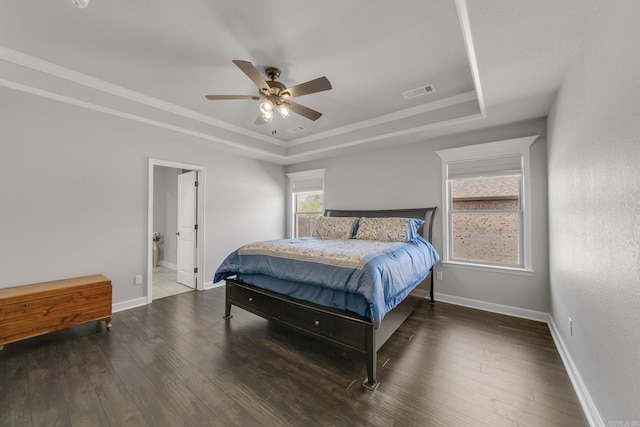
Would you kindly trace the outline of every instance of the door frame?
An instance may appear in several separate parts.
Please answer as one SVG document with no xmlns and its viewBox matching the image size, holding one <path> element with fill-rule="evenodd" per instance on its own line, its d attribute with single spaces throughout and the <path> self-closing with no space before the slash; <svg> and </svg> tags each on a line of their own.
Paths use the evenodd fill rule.
<svg viewBox="0 0 640 427">
<path fill-rule="evenodd" d="M 148 186 L 147 209 L 148 214 L 147 223 L 147 236 L 146 240 L 147 264 L 147 294 L 147 304 L 152 303 L 153 297 L 152 293 L 153 291 L 152 279 L 153 275 L 153 255 L 152 250 L 154 202 L 153 196 L 154 190 L 154 166 L 161 166 L 179 169 L 193 170 L 198 172 L 197 207 L 197 218 L 198 228 L 196 235 L 198 245 L 196 249 L 196 264 L 198 268 L 198 273 L 196 273 L 196 290 L 204 290 L 204 260 L 205 252 L 204 248 L 205 224 L 204 218 L 205 206 L 206 170 L 203 166 L 160 159 L 148 158 Z"/>
</svg>

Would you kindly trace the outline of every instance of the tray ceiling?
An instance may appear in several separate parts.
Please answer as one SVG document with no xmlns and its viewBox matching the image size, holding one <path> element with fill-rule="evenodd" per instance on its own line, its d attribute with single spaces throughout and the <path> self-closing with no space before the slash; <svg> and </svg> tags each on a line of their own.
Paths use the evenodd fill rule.
<svg viewBox="0 0 640 427">
<path fill-rule="evenodd" d="M 0 7 L 0 86 L 183 133 L 215 146 L 229 147 L 250 156 L 284 164 L 337 154 L 346 150 L 365 149 L 426 140 L 437 136 L 546 116 L 590 14 L 593 2 L 574 0 L 559 2 L 550 0 L 467 2 L 460 0 L 413 0 L 389 2 L 363 0 L 311 2 L 276 0 L 268 2 L 233 2 L 149 0 L 92 0 L 86 9 L 78 9 L 66 0 L 33 1 L 7 0 Z M 260 103 L 251 100 L 207 101 L 204 94 L 256 94 L 255 85 L 231 62 L 234 58 L 250 61 L 260 70 L 273 65 L 283 71 L 279 80 L 289 87 L 324 75 L 332 82 L 333 90 L 299 97 L 296 101 L 324 114 L 315 122 L 296 115 L 264 125 L 254 124 Z M 403 92 L 431 85 L 435 91 L 406 100 Z"/>
</svg>

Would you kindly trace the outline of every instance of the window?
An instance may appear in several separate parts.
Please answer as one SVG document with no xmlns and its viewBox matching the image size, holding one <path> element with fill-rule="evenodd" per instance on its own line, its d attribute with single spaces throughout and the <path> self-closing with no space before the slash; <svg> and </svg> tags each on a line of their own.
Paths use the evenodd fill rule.
<svg viewBox="0 0 640 427">
<path fill-rule="evenodd" d="M 529 147 L 536 137 L 526 137 L 517 139 L 437 151 L 442 160 L 443 179 L 444 235 L 443 262 L 508 269 L 531 270 L 529 180 Z"/>
<path fill-rule="evenodd" d="M 305 192 L 297 192 L 293 194 L 295 202 L 296 211 L 295 212 L 295 237 L 302 237 L 311 236 L 317 218 L 323 214 L 323 191 L 307 191 Z"/>
<path fill-rule="evenodd" d="M 310 171 L 291 173 L 287 174 L 290 181 L 292 214 L 291 227 L 291 235 L 294 237 L 302 237 L 311 236 L 317 218 L 324 214 L 324 169 L 319 169 Z"/>
</svg>

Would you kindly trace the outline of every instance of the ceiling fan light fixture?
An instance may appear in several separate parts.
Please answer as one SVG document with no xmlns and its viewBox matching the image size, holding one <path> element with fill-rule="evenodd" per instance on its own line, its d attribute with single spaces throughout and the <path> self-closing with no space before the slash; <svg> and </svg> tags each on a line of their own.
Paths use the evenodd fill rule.
<svg viewBox="0 0 640 427">
<path fill-rule="evenodd" d="M 277 109 L 280 115 L 285 119 L 289 117 L 291 113 L 291 111 L 285 104 L 281 104 L 277 106 Z"/>
<path fill-rule="evenodd" d="M 263 121 L 268 123 L 272 121 L 273 119 L 273 110 L 266 111 L 261 109 L 261 117 Z"/>
<path fill-rule="evenodd" d="M 265 101 L 261 103 L 260 107 L 260 111 L 263 113 L 268 112 L 272 113 L 274 107 L 273 103 L 269 100 L 265 100 Z"/>
</svg>

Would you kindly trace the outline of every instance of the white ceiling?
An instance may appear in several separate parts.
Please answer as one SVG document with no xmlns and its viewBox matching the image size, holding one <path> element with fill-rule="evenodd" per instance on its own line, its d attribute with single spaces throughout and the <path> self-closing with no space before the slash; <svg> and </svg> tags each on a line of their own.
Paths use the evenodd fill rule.
<svg viewBox="0 0 640 427">
<path fill-rule="evenodd" d="M 401 1 L 335 0 L 312 2 L 289 0 L 254 1 L 172 0 L 92 0 L 86 9 L 77 9 L 66 0 L 3 0 L 0 4 L 0 86 L 115 115 L 192 136 L 210 144 L 283 165 L 359 149 L 428 140 L 433 137 L 546 116 L 591 15 L 596 0 L 405 0 Z M 282 69 L 280 81 L 289 87 L 325 75 L 334 89 L 297 98 L 296 102 L 324 113 L 315 123 L 295 114 L 286 120 L 276 116 L 271 124 L 255 125 L 259 103 L 251 100 L 206 101 L 205 94 L 257 95 L 256 86 L 231 62 L 234 58 L 252 62 L 262 72 L 267 65 Z M 402 92 L 432 83 L 436 90 L 428 95 L 405 101 Z M 299 127 L 305 129 L 294 134 L 288 130 Z"/>
</svg>

